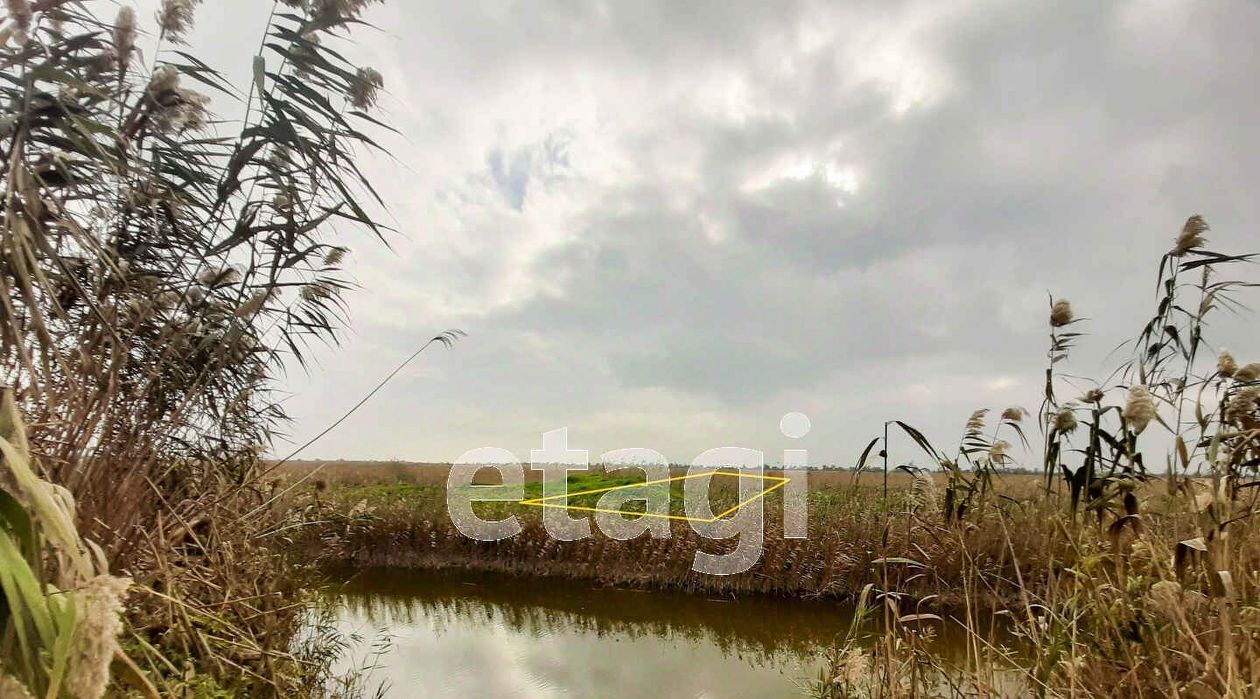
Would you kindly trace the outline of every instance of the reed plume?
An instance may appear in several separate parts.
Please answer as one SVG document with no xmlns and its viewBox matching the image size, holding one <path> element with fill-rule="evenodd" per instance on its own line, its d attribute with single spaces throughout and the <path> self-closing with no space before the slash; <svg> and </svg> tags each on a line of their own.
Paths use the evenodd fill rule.
<svg viewBox="0 0 1260 699">
<path fill-rule="evenodd" d="M 1217 373 L 1223 378 L 1232 378 L 1238 370 L 1238 366 L 1233 356 L 1227 350 L 1222 349 L 1218 358 Z"/>
<path fill-rule="evenodd" d="M 1188 219 L 1184 225 L 1178 237 L 1172 255 L 1179 257 L 1193 250 L 1201 247 L 1207 242 L 1203 234 L 1210 228 L 1202 216 L 1196 214 Z"/>
<path fill-rule="evenodd" d="M 1141 433 L 1156 416 L 1157 412 L 1154 400 L 1147 388 L 1140 385 L 1135 385 L 1129 388 L 1128 399 L 1123 411 L 1123 416 L 1135 433 Z"/>
<path fill-rule="evenodd" d="M 1053 303 L 1049 318 L 1050 325 L 1057 328 L 1065 326 L 1071 323 L 1074 317 L 1071 305 L 1067 300 L 1059 299 Z"/>
</svg>

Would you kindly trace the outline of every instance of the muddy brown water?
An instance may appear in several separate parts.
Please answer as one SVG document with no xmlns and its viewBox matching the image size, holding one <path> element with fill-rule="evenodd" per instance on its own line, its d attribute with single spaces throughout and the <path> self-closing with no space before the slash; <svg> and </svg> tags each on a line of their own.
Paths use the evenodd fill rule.
<svg viewBox="0 0 1260 699">
<path fill-rule="evenodd" d="M 828 651 L 848 631 L 853 617 L 853 607 L 834 602 L 762 598 L 730 599 L 592 586 L 588 583 L 447 571 L 389 570 L 361 570 L 330 592 L 340 601 L 336 628 L 356 637 L 340 669 L 346 671 L 371 663 L 369 686 L 384 685 L 386 697 L 470 698 L 519 697 L 714 699 L 802 697 L 802 684 L 817 678 Z M 964 653 L 963 635 L 946 624 L 933 643 L 944 660 L 960 661 Z M 389 646 L 383 655 L 372 656 L 386 638 Z"/>
</svg>

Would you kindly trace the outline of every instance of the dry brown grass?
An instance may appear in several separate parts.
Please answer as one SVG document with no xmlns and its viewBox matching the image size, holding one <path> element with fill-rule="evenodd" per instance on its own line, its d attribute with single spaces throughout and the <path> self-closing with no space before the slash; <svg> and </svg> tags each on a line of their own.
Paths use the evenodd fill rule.
<svg viewBox="0 0 1260 699">
<path fill-rule="evenodd" d="M 273 470 L 273 475 L 288 482 L 304 479 L 324 482 L 328 487 L 351 485 L 389 484 L 422 485 L 445 485 L 451 464 L 430 462 L 334 460 L 295 460 L 286 462 Z M 865 487 L 882 487 L 884 480 L 882 472 L 868 470 L 858 473 L 848 470 L 811 470 L 806 472 L 811 489 L 835 489 L 856 484 Z M 1040 477 L 1021 473 L 1003 474 L 999 479 L 1004 493 L 1020 495 L 1030 493 L 1041 484 Z M 905 472 L 895 470 L 887 475 L 889 487 L 893 489 L 904 489 L 911 485 L 913 477 Z M 493 484 L 499 482 L 497 473 L 490 468 L 477 474 L 476 484 Z M 539 482 L 542 477 L 542 473 L 525 466 L 525 482 Z M 933 472 L 931 476 L 940 488 L 948 483 L 948 475 L 942 472 Z M 674 466 L 671 471 L 677 476 L 686 473 L 686 466 Z M 783 475 L 783 471 L 771 468 L 765 471 L 766 475 Z M 592 470 L 602 470 L 602 465 L 591 465 Z"/>
<path fill-rule="evenodd" d="M 781 518 L 782 498 L 772 493 L 767 499 L 766 547 L 763 560 L 747 573 L 731 576 L 707 576 L 690 571 L 693 553 L 699 548 L 716 553 L 725 545 L 701 539 L 686 523 L 674 522 L 670 540 L 656 540 L 642 537 L 625 543 L 600 536 L 577 542 L 555 542 L 543 531 L 539 509 L 524 506 L 495 505 L 494 517 L 510 513 L 520 518 L 524 531 L 511 539 L 493 543 L 468 540 L 453 527 L 445 509 L 444 488 L 431 482 L 380 488 L 354 480 L 310 485 L 301 495 L 306 507 L 318 508 L 332 524 L 324 530 L 318 548 L 357 565 L 423 567 L 455 566 L 507 572 L 585 578 L 611 584 L 703 591 L 851 597 L 873 580 L 871 562 L 884 554 L 913 558 L 931 566 L 934 576 L 918 578 L 915 589 L 924 595 L 942 594 L 941 602 L 959 603 L 956 579 L 968 556 L 983 555 L 999 570 L 1011 559 L 999 527 L 949 528 L 928 512 L 907 512 L 908 476 L 891 476 L 890 511 L 882 509 L 882 477 L 863 475 L 857 484 L 827 485 L 831 477 L 853 474 L 810 474 L 824 477 L 811 482 L 809 508 L 810 530 L 808 539 L 783 539 Z M 1006 516 L 1030 523 L 1043 520 L 1043 509 L 1011 506 Z M 1042 548 L 1041 528 L 1020 527 L 1029 537 L 1020 541 L 1021 552 Z M 425 473 L 432 482 L 441 483 L 442 466 L 423 466 L 409 473 Z M 1034 477 L 1016 476 L 1012 490 L 1036 488 Z M 1011 599 L 1009 585 L 989 591 L 992 599 Z M 718 488 L 734 486 L 715 480 Z"/>
</svg>

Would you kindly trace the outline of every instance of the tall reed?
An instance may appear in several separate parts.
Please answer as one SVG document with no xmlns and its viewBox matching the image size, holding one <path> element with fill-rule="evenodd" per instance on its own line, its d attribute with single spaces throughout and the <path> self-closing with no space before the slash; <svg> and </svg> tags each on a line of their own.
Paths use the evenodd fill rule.
<svg viewBox="0 0 1260 699">
<path fill-rule="evenodd" d="M 1257 284 L 1217 276 L 1255 255 L 1219 253 L 1206 248 L 1208 224 L 1198 215 L 1189 218 L 1159 266 L 1156 311 L 1130 345 L 1134 354 L 1112 376 L 1075 401 L 1060 402 L 1055 368 L 1082 334 L 1062 330 L 1077 320 L 1066 300 L 1051 303 L 1051 345 L 1041 414 L 1046 492 L 1041 517 L 1031 523 L 990 505 L 959 512 L 955 496 L 946 495 L 945 518 L 957 529 L 999 526 L 1009 565 L 997 571 L 962 539 L 957 541 L 969 554 L 959 576 L 970 592 L 1007 587 L 1017 593 L 1006 610 L 1022 640 L 1018 654 L 1000 649 L 969 606 L 953 619 L 975 637 L 975 661 L 961 672 L 945 673 L 932 656 L 922 652 L 917 631 L 924 615 L 905 608 L 924 599 L 901 578 L 872 592 L 893 619 L 873 653 L 863 656 L 875 681 L 854 692 L 841 662 L 813 690 L 822 697 L 975 695 L 1245 697 L 1260 691 L 1260 655 L 1255 632 L 1260 594 L 1254 572 L 1260 563 L 1260 535 L 1254 522 L 1256 485 L 1260 485 L 1260 363 L 1242 366 L 1224 350 L 1211 363 L 1201 361 L 1208 315 L 1220 308 L 1240 309 L 1235 293 Z M 1140 437 L 1157 430 L 1168 449 L 1163 478 L 1153 478 Z M 951 474 L 951 494 L 963 484 L 973 493 L 983 465 L 974 465 L 969 481 L 953 461 L 942 462 Z M 978 436 L 983 410 L 973 415 L 959 452 L 985 447 Z M 1064 511 L 1055 512 L 1051 487 L 1057 472 L 1070 495 Z M 1036 529 L 1044 549 L 1025 549 L 1016 532 L 1025 525 Z M 935 457 L 938 451 L 918 433 L 906 430 L 917 447 Z M 1167 484 L 1167 494 L 1158 497 L 1147 484 L 1157 479 Z M 1081 422 L 1087 427 L 1083 446 L 1070 447 Z M 929 556 L 916 574 L 937 574 Z M 1082 509 L 1094 516 L 1082 522 L 1076 515 Z"/>
<path fill-rule="evenodd" d="M 235 85 L 184 47 L 198 2 L 162 0 L 150 35 L 129 5 L 71 0 L 13 0 L 0 31 L 0 102 L 0 382 L 29 425 L 26 441 L 40 477 L 74 498 L 78 510 L 68 523 L 42 512 L 43 527 L 96 540 L 115 571 L 127 570 L 136 578 L 130 639 L 154 675 L 183 676 L 168 656 L 176 652 L 254 696 L 290 692 L 299 669 L 285 644 L 301 605 L 299 585 L 287 582 L 267 533 L 286 524 L 271 520 L 258 458 L 285 417 L 272 392 L 272 376 L 285 361 L 302 358 L 307 343 L 334 341 L 345 310 L 339 295 L 350 286 L 342 268 L 355 230 L 373 239 L 388 232 L 373 216 L 380 200 L 355 162 L 355 152 L 376 147 L 368 133 L 388 129 L 370 114 L 383 86 L 380 74 L 343 57 L 351 28 L 361 27 L 367 0 L 275 2 L 260 36 L 248 85 Z M 27 560 L 38 569 L 41 557 L 27 551 Z"/>
</svg>

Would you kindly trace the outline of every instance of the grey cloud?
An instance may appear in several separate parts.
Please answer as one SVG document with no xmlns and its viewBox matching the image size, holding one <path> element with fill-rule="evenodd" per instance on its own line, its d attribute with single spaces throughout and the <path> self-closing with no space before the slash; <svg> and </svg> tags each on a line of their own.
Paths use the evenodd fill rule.
<svg viewBox="0 0 1260 699">
<path fill-rule="evenodd" d="M 1111 348 L 1138 329 L 1152 302 L 1153 267 L 1189 213 L 1203 212 L 1223 250 L 1255 246 L 1260 207 L 1250 190 L 1260 175 L 1260 139 L 1251 122 L 1260 97 L 1252 39 L 1260 28 L 1260 9 L 1239 1 L 1180 11 L 1175 4 L 1134 2 L 1114 5 L 895 3 L 396 3 L 377 18 L 394 39 L 367 52 L 382 61 L 408 143 L 394 154 L 421 174 L 416 183 L 387 182 L 404 234 L 397 258 L 365 252 L 355 336 L 315 374 L 292 378 L 298 434 L 314 433 L 336 412 L 320 398 L 357 395 L 429 329 L 463 326 L 473 334 L 453 352 L 435 355 L 371 406 L 360 427 L 334 434 L 312 454 L 447 459 L 468 448 L 494 443 L 526 453 L 542 430 L 567 424 L 580 447 L 649 446 L 681 459 L 722 442 L 781 447 L 777 416 L 800 408 L 815 418 L 808 446 L 828 461 L 851 459 L 884 419 L 904 416 L 940 439 L 952 439 L 971 408 L 1015 402 L 1035 405 L 1044 358 L 1046 293 L 1067 296 L 1091 322 L 1070 369 L 1098 375 Z M 1211 342 L 1258 352 L 1253 321 L 1221 328 Z M 389 316 L 413 318 L 405 329 L 375 320 Z"/>
</svg>

